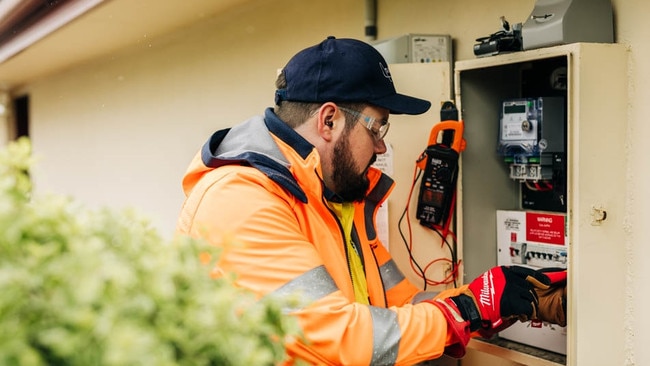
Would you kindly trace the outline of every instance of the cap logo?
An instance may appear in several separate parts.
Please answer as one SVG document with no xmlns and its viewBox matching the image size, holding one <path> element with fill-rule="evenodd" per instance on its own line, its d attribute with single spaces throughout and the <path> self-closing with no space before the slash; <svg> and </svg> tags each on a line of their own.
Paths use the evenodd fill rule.
<svg viewBox="0 0 650 366">
<path fill-rule="evenodd" d="M 381 61 L 379 64 L 379 68 L 380 67 L 382 73 L 386 79 L 387 78 L 391 83 L 393 83 L 391 75 L 389 70 L 387 66 L 382 65 Z"/>
</svg>

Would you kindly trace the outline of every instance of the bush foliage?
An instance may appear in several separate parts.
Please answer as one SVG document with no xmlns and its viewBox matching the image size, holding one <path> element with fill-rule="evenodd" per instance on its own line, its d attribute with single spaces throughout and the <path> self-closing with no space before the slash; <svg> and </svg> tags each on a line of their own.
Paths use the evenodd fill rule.
<svg viewBox="0 0 650 366">
<path fill-rule="evenodd" d="M 22 139 L 12 143 L 0 153 L 0 309 L 0 365 L 265 365 L 278 363 L 284 356 L 283 338 L 295 333 L 297 326 L 281 313 L 284 305 L 277 300 L 255 300 L 251 295 L 236 288 L 225 278 L 211 279 L 210 271 L 218 254 L 213 247 L 188 239 L 163 240 L 146 219 L 131 210 L 118 211 L 109 209 L 89 210 L 67 197 L 53 195 L 33 196 L 28 172 L 32 166 L 29 140 Z M 212 258 L 208 265 L 198 257 L 208 258 Z"/>
</svg>

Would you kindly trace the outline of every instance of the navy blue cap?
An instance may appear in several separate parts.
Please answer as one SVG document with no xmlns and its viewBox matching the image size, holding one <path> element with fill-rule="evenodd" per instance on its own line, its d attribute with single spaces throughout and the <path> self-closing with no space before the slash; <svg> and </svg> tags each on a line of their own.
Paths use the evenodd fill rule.
<svg viewBox="0 0 650 366">
<path fill-rule="evenodd" d="M 429 101 L 397 93 L 387 63 L 379 52 L 369 44 L 355 39 L 340 39 L 330 36 L 320 44 L 304 49 L 291 58 L 283 70 L 287 84 L 286 89 L 276 90 L 276 105 L 281 101 L 320 102 L 363 102 L 388 109 L 392 114 L 406 114 L 415 115 L 425 113 L 432 106 Z"/>
</svg>

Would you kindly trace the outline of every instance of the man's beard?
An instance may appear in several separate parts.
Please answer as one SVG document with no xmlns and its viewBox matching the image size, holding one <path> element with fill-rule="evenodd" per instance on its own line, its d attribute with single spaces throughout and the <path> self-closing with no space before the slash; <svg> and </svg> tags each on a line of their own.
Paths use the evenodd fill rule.
<svg viewBox="0 0 650 366">
<path fill-rule="evenodd" d="M 350 151 L 349 135 L 346 133 L 336 144 L 334 148 L 333 163 L 333 181 L 337 194 L 346 202 L 361 201 L 366 195 L 369 185 L 369 181 L 366 175 L 366 169 L 360 173 L 357 173 L 353 157 Z M 376 155 L 374 155 L 368 165 L 369 167 L 376 159 Z"/>
</svg>

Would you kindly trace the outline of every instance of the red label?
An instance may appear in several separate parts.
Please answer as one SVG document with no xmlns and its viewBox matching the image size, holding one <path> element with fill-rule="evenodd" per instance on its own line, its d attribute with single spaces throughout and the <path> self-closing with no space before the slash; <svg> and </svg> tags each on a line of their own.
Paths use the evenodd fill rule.
<svg viewBox="0 0 650 366">
<path fill-rule="evenodd" d="M 563 215 L 544 214 L 527 212 L 526 215 L 526 240 L 529 241 L 548 244 L 565 245 L 565 219 Z"/>
</svg>

